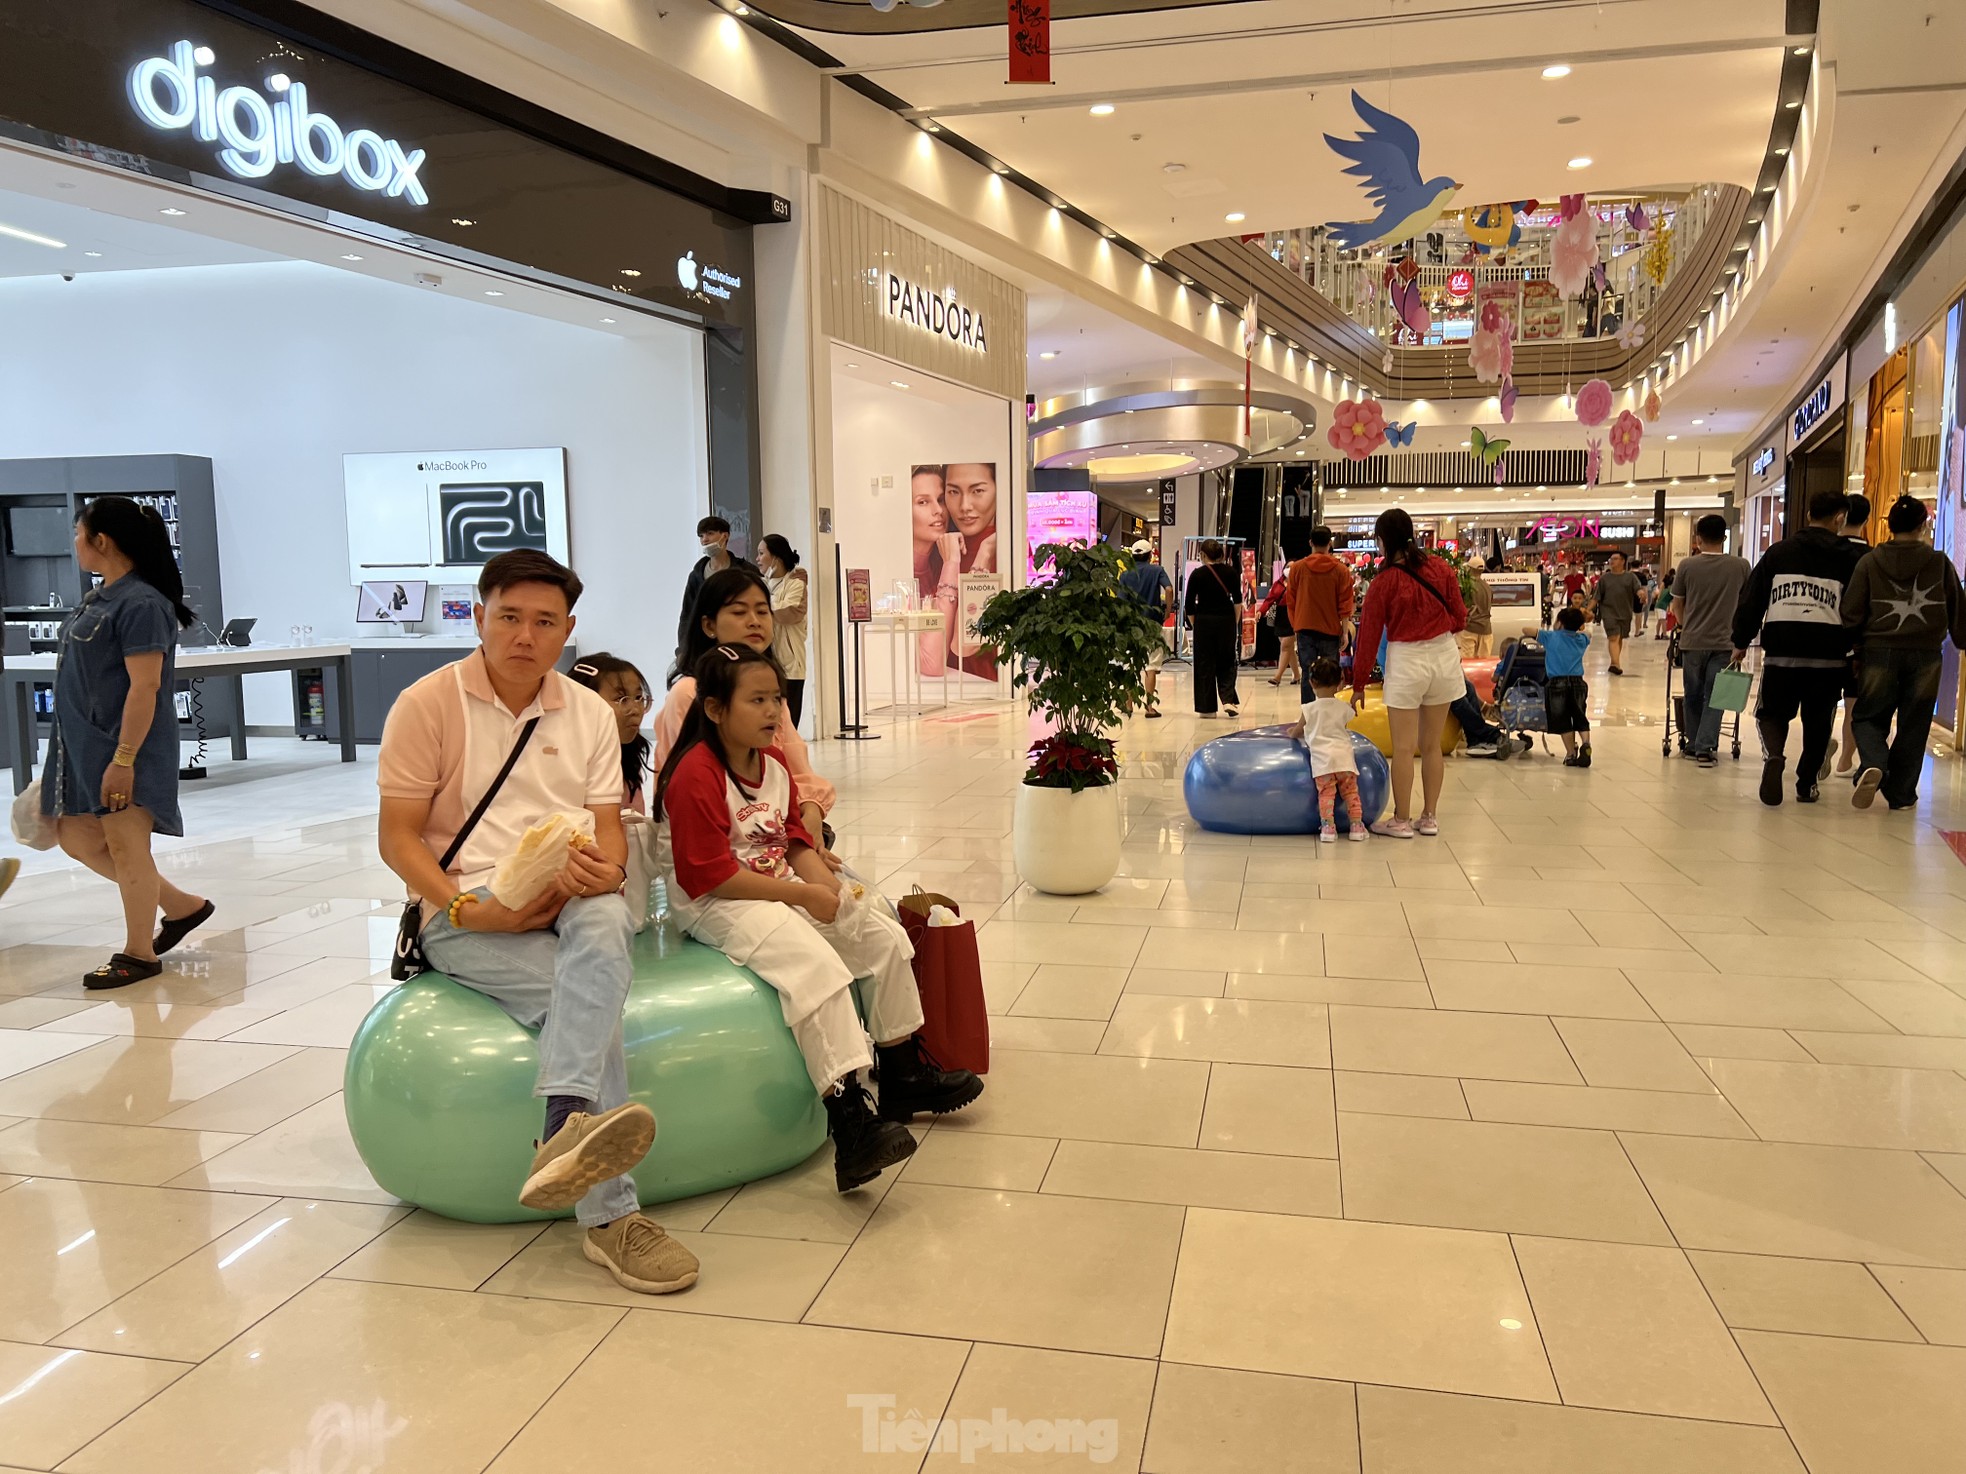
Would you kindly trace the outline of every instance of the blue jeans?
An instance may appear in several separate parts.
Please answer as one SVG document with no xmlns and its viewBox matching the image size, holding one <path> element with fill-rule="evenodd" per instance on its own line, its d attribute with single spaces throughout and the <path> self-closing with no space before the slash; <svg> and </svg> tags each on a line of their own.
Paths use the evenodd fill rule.
<svg viewBox="0 0 1966 1474">
<path fill-rule="evenodd" d="M 1502 740 L 1504 735 L 1500 730 L 1488 724 L 1483 715 L 1479 699 L 1470 681 L 1462 696 L 1450 704 L 1449 711 L 1462 727 L 1469 747 L 1494 744 Z"/>
<path fill-rule="evenodd" d="M 1853 715 L 1853 728 L 1862 769 L 1877 768 L 1885 775 L 1880 790 L 1890 807 L 1903 808 L 1916 802 L 1918 781 L 1924 764 L 1926 744 L 1934 717 L 1942 667 L 1942 652 L 1938 649 L 1897 649 L 1872 645 L 1864 650 L 1860 658 L 1859 691 Z M 1895 717 L 1897 735 L 1886 744 Z"/>
<path fill-rule="evenodd" d="M 621 1027 L 632 971 L 629 951 L 635 931 L 625 901 L 618 895 L 570 899 L 552 929 L 526 933 L 486 933 L 458 930 L 440 913 L 427 924 L 422 935 L 423 951 L 434 968 L 494 1000 L 517 1024 L 538 1033 L 540 1065 L 533 1094 L 573 1096 L 592 1102 L 598 1112 L 627 1104 L 628 1090 Z M 596 1227 L 637 1211 L 639 1204 L 633 1179 L 625 1173 L 595 1186 L 579 1200 L 576 1212 L 582 1227 Z"/>
<path fill-rule="evenodd" d="M 1312 662 L 1319 658 L 1328 658 L 1336 663 L 1340 656 L 1340 635 L 1300 629 L 1295 635 L 1300 669 L 1300 701 L 1307 703 L 1313 699 L 1310 672 Z"/>
<path fill-rule="evenodd" d="M 1684 676 L 1684 735 L 1695 755 L 1716 753 L 1720 736 L 1722 713 L 1708 705 L 1715 676 L 1733 659 L 1730 649 L 1697 651 L 1682 649 L 1679 655 Z"/>
</svg>

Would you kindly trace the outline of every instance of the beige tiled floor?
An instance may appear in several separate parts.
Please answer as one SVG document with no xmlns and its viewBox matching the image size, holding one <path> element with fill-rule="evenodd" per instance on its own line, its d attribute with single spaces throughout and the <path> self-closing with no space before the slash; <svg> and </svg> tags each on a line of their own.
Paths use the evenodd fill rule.
<svg viewBox="0 0 1966 1474">
<path fill-rule="evenodd" d="M 1643 643 L 1630 682 L 1592 681 L 1598 765 L 1452 763 L 1440 839 L 1352 846 L 1205 834 L 1189 824 L 1179 790 L 1186 753 L 1220 731 L 1180 715 L 1186 673 L 1170 673 L 1169 719 L 1125 731 L 1123 876 L 1100 895 L 1057 899 L 1020 886 L 1007 842 L 1025 720 L 994 706 L 887 730 L 880 744 L 815 743 L 816 764 L 839 783 L 841 851 L 877 881 L 945 890 L 976 920 L 995 1041 L 987 1095 L 960 1115 L 917 1123 L 918 1155 L 861 1193 L 836 1195 L 826 1152 L 777 1178 L 654 1210 L 705 1265 L 693 1290 L 655 1301 L 621 1289 L 583 1259 L 571 1224 L 459 1224 L 394 1202 L 349 1142 L 340 1091 L 349 1037 L 379 995 L 393 888 L 374 862 L 373 772 L 306 749 L 271 778 L 221 780 L 186 798 L 193 841 L 159 847 L 170 874 L 219 898 L 222 930 L 194 939 L 162 980 L 104 998 L 78 985 L 114 937 L 110 889 L 55 856 L 33 856 L 0 913 L 0 1469 L 229 1474 L 330 1467 L 531 1474 L 586 1464 L 699 1471 L 949 1469 L 983 1466 L 1214 1474 L 1954 1474 L 1966 1422 L 1966 871 L 1936 832 L 1966 826 L 1966 769 L 1935 761 L 1918 815 L 1754 802 L 1754 755 L 1707 773 L 1657 756 L 1657 649 Z M 1286 700 L 1260 688 L 1244 722 L 1280 720 Z"/>
</svg>

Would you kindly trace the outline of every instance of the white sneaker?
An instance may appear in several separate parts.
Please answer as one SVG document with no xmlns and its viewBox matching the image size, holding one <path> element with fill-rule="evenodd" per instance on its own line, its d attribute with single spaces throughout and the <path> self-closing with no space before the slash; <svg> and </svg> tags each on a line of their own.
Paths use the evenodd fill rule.
<svg viewBox="0 0 1966 1474">
<path fill-rule="evenodd" d="M 1352 842 L 1359 843 L 1366 842 L 1369 837 L 1367 829 L 1362 826 L 1355 826 L 1348 832 L 1348 839 Z"/>
<path fill-rule="evenodd" d="M 1218 713 L 1213 711 L 1207 712 L 1198 712 L 1197 717 L 1201 720 L 1213 720 L 1217 718 Z"/>
<path fill-rule="evenodd" d="M 1321 828 L 1319 832 L 1318 837 L 1320 843 L 1336 843 L 1337 837 L 1335 826 Z"/>
<path fill-rule="evenodd" d="M 1224 705 L 1223 710 L 1227 717 L 1232 719 L 1239 718 L 1239 711 L 1237 707 L 1232 705 Z"/>
</svg>

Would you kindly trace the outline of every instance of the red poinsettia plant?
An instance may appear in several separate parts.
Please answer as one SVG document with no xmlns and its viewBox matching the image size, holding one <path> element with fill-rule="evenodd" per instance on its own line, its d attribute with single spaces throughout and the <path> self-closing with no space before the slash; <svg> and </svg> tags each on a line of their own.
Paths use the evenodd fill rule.
<svg viewBox="0 0 1966 1474">
<path fill-rule="evenodd" d="M 1069 787 L 1073 792 L 1114 781 L 1119 769 L 1111 740 L 1083 735 L 1052 734 L 1033 744 L 1027 752 L 1032 766 L 1025 780 L 1042 787 Z"/>
</svg>

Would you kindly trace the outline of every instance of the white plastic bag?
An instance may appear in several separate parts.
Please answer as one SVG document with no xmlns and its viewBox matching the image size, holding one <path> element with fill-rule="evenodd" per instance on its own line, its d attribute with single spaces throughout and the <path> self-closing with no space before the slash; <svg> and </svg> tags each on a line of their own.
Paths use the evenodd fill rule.
<svg viewBox="0 0 1966 1474">
<path fill-rule="evenodd" d="M 566 867 L 570 850 L 576 845 L 591 842 L 595 833 L 593 812 L 583 809 L 550 812 L 528 829 L 515 852 L 499 861 L 489 887 L 495 900 L 509 909 L 520 912 L 537 899 Z"/>
<path fill-rule="evenodd" d="M 21 844 L 31 849 L 43 851 L 54 848 L 56 844 L 56 827 L 53 820 L 42 812 L 42 782 L 37 779 L 29 784 L 13 801 L 10 819 L 13 836 Z"/>
</svg>

